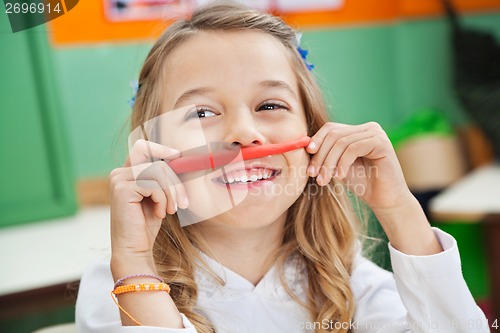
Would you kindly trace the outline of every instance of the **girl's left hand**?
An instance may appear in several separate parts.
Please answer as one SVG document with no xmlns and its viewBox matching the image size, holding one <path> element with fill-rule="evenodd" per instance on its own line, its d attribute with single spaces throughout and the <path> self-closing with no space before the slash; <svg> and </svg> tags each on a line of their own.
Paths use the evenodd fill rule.
<svg viewBox="0 0 500 333">
<path fill-rule="evenodd" d="M 380 209 L 395 208 L 403 204 L 412 196 L 406 184 L 397 156 L 387 135 L 378 123 L 372 122 L 359 125 L 350 125 L 330 122 L 323 125 L 312 138 L 306 151 L 313 155 L 308 168 L 308 175 L 316 178 L 317 183 L 322 186 L 328 184 L 332 178 L 344 181 L 346 187 L 364 200 L 373 209 Z"/>
</svg>

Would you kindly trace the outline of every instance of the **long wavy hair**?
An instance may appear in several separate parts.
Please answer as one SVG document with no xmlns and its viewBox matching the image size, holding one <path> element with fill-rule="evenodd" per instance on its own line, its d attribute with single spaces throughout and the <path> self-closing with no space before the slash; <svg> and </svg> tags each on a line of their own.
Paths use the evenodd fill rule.
<svg viewBox="0 0 500 333">
<path fill-rule="evenodd" d="M 342 323 L 349 322 L 353 317 L 355 305 L 350 280 L 354 256 L 357 249 L 358 221 L 351 202 L 344 191 L 334 191 L 340 184 L 333 181 L 316 194 L 317 186 L 311 177 L 303 192 L 292 206 L 288 209 L 283 240 L 275 260 L 281 280 L 291 297 L 304 306 L 313 322 L 321 322 L 326 319 Z M 168 27 L 154 45 L 146 58 L 139 77 L 140 86 L 133 109 L 131 120 L 132 129 L 136 128 L 155 116 L 159 115 L 162 95 L 168 86 L 162 75 L 168 55 L 179 45 L 200 31 L 255 31 L 271 35 L 282 43 L 289 54 L 299 85 L 300 93 L 308 125 L 308 134 L 312 137 L 329 119 L 321 92 L 313 76 L 308 69 L 297 50 L 297 40 L 295 31 L 277 17 L 254 10 L 238 4 L 223 2 L 198 8 L 189 19 L 179 20 Z M 180 312 L 184 313 L 201 333 L 216 332 L 215 327 L 196 307 L 198 291 L 194 278 L 197 263 L 202 262 L 199 251 L 209 251 L 197 224 L 181 227 L 176 215 L 167 215 L 154 245 L 155 260 L 159 272 L 171 285 L 171 295 Z M 307 297 L 305 301 L 299 299 L 287 285 L 284 276 L 284 263 L 291 255 L 298 256 L 306 269 L 308 282 Z M 320 327 L 315 332 L 347 332 L 347 329 L 327 329 Z"/>
</svg>

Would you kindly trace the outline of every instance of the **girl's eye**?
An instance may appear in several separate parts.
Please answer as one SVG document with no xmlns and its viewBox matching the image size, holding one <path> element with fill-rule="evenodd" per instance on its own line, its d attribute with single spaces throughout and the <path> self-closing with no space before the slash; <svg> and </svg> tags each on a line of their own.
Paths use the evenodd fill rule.
<svg viewBox="0 0 500 333">
<path fill-rule="evenodd" d="M 186 118 L 188 119 L 195 118 L 206 118 L 216 116 L 218 115 L 214 112 L 208 109 L 196 109 L 198 110 L 194 110 L 188 114 Z"/>
<path fill-rule="evenodd" d="M 197 114 L 199 118 L 203 118 L 210 117 L 217 115 L 215 113 L 209 110 L 197 110 Z"/>
<path fill-rule="evenodd" d="M 269 111 L 282 109 L 289 110 L 291 108 L 284 104 L 275 102 L 267 102 L 262 104 L 258 107 L 258 111 Z"/>
</svg>

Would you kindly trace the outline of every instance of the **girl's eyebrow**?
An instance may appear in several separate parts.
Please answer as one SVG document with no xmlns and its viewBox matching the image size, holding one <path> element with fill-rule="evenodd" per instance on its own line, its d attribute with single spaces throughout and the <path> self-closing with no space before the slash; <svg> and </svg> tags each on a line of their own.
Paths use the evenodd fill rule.
<svg viewBox="0 0 500 333">
<path fill-rule="evenodd" d="M 283 81 L 279 80 L 264 80 L 266 81 L 262 81 L 259 85 L 266 88 L 278 88 L 286 91 L 291 94 L 294 98 L 297 98 L 297 95 L 290 85 Z"/>
<path fill-rule="evenodd" d="M 176 109 L 178 104 L 179 104 L 185 100 L 197 95 L 202 95 L 215 92 L 215 88 L 209 87 L 202 87 L 198 88 L 190 89 L 181 94 L 181 95 L 176 101 L 174 105 L 174 109 Z M 292 95 L 293 97 L 297 98 L 296 94 L 290 86 L 290 85 L 283 81 L 279 80 L 266 80 L 260 82 L 259 86 L 267 88 L 278 88 L 286 91 Z"/>
<path fill-rule="evenodd" d="M 196 88 L 185 91 L 176 101 L 174 105 L 174 109 L 176 109 L 178 104 L 179 104 L 183 101 L 190 98 L 191 97 L 197 95 L 203 95 L 209 93 L 215 92 L 215 88 L 205 87 L 199 87 L 201 88 Z"/>
</svg>

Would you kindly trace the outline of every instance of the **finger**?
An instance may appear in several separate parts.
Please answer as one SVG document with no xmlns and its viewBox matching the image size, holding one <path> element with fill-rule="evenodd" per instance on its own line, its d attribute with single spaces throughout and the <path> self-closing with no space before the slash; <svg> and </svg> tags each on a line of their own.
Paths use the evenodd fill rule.
<svg viewBox="0 0 500 333">
<path fill-rule="evenodd" d="M 124 164 L 124 167 L 129 167 L 131 166 L 149 162 L 153 162 L 159 159 L 163 159 L 168 160 L 174 159 L 180 156 L 180 151 L 176 149 L 161 145 L 157 143 L 140 139 L 135 142 Z"/>
<path fill-rule="evenodd" d="M 306 151 L 311 154 L 315 154 L 320 148 L 324 140 L 331 131 L 340 133 L 347 129 L 346 134 L 352 133 L 360 131 L 376 130 L 380 130 L 381 128 L 379 124 L 375 122 L 369 122 L 358 125 L 351 125 L 339 123 L 332 122 L 328 122 L 321 127 L 311 138 L 309 145 L 306 147 Z"/>
<path fill-rule="evenodd" d="M 155 180 L 161 187 L 165 191 L 165 195 L 169 198 L 167 208 L 170 214 L 174 214 L 178 207 L 185 209 L 189 206 L 189 200 L 184 185 L 172 169 L 163 161 L 158 161 L 153 163 L 146 163 L 132 167 L 134 176 L 136 180 L 141 179 L 148 179 Z M 118 178 L 130 180 L 130 174 L 125 173 L 122 175 L 116 177 Z"/>
<path fill-rule="evenodd" d="M 165 195 L 159 184 L 153 180 L 142 180 L 138 181 L 127 181 L 119 183 L 113 190 L 114 191 L 113 195 L 120 198 L 119 200 L 130 203 L 141 203 L 146 198 L 150 198 L 154 204 L 154 212 L 156 217 L 163 219 L 166 214 L 166 204 L 167 204 Z"/>
<path fill-rule="evenodd" d="M 339 138 L 329 152 L 323 163 L 319 168 L 320 172 L 317 177 L 317 181 L 319 185 L 325 185 L 329 183 L 334 174 L 338 169 L 338 163 L 340 158 L 344 153 L 353 143 L 374 137 L 373 133 L 366 131 L 362 131 L 364 132 L 359 132 Z"/>
<path fill-rule="evenodd" d="M 306 147 L 306 151 L 311 154 L 315 154 L 320 148 L 327 135 L 332 131 L 337 131 L 344 128 L 350 127 L 352 125 L 348 125 L 339 123 L 329 122 L 324 125 L 312 136 L 308 146 Z"/>
<path fill-rule="evenodd" d="M 309 176 L 314 177 L 318 176 L 320 174 L 321 168 L 325 161 L 325 160 L 335 144 L 337 140 L 343 137 L 364 131 L 364 127 L 360 127 L 363 125 L 355 126 L 340 124 L 335 124 L 322 127 L 318 133 L 324 129 L 330 129 L 327 133 L 323 132 L 319 137 L 323 138 L 321 142 L 319 147 L 315 148 L 315 152 L 313 157 L 311 159 L 309 167 L 307 172 Z M 336 126 L 341 125 L 343 126 Z"/>
<path fill-rule="evenodd" d="M 153 209 L 154 215 L 159 218 L 162 219 L 166 217 L 167 205 L 167 199 L 163 191 L 157 182 L 150 180 L 143 180 L 137 183 L 138 188 L 137 186 L 136 190 L 140 192 L 138 193 L 144 194 L 144 197 L 149 197 L 154 204 Z M 146 189 L 149 188 L 149 191 Z"/>
<path fill-rule="evenodd" d="M 162 179 L 158 175 L 158 168 L 153 162 L 147 162 L 149 163 L 144 163 L 132 166 L 132 167 L 127 168 L 131 170 L 132 175 L 132 179 L 126 179 L 129 180 L 155 180 L 159 181 Z M 131 176 L 125 173 L 118 178 L 124 177 L 123 178 Z"/>
<path fill-rule="evenodd" d="M 163 192 L 166 194 L 167 200 L 167 204 L 166 209 L 167 213 L 172 215 L 176 213 L 177 209 L 177 197 L 176 192 L 174 187 L 172 187 L 168 186 L 167 188 L 163 188 Z"/>
<path fill-rule="evenodd" d="M 123 167 L 117 168 L 112 170 L 109 175 L 110 185 L 118 183 L 122 181 L 131 181 L 139 179 L 147 179 L 144 172 L 150 168 L 153 163 L 142 163 L 144 164 L 137 165 L 130 167 Z"/>
<path fill-rule="evenodd" d="M 125 181 L 130 181 L 134 180 L 134 178 L 133 171 L 129 168 L 115 168 L 110 172 L 109 177 L 109 188 L 110 190 L 114 188 L 118 184 Z"/>
<path fill-rule="evenodd" d="M 347 175 L 350 167 L 358 157 L 367 157 L 371 155 L 377 148 L 377 144 L 378 140 L 374 140 L 373 137 L 362 140 L 356 142 L 350 145 L 344 152 L 340 158 L 337 167 L 338 176 L 334 177 L 340 180 L 344 179 Z"/>
<path fill-rule="evenodd" d="M 162 177 L 156 177 L 160 185 L 166 190 L 168 189 L 171 193 L 174 206 L 169 207 L 176 211 L 178 207 L 182 208 L 184 209 L 188 207 L 189 203 L 188 197 L 183 183 L 178 176 L 172 169 L 168 164 L 163 161 L 158 161 L 153 164 L 161 170 L 158 174 Z"/>
<path fill-rule="evenodd" d="M 177 210 L 178 205 L 177 202 L 177 193 L 176 186 L 180 184 L 180 180 L 176 177 L 178 176 L 172 177 L 175 175 L 168 165 L 163 161 L 158 161 L 153 163 L 146 163 L 135 167 L 133 168 L 141 168 L 146 164 L 149 166 L 143 169 L 139 175 L 137 176 L 137 180 L 154 180 L 160 186 L 164 193 L 167 199 L 167 203 L 166 210 L 169 214 L 174 214 Z"/>
<path fill-rule="evenodd" d="M 180 208 L 184 209 L 188 208 L 189 204 L 189 201 L 185 187 L 181 180 L 179 179 L 177 174 L 169 167 L 167 163 L 164 163 L 164 168 L 167 175 L 168 179 L 170 179 L 172 183 L 171 183 L 174 188 L 176 193 L 177 203 L 179 207 Z"/>
<path fill-rule="evenodd" d="M 336 140 L 336 136 L 330 131 L 322 140 L 319 147 L 315 149 L 316 151 L 311 159 L 307 170 L 307 174 L 312 177 L 316 177 L 320 172 L 320 168 L 323 164 L 329 152 L 333 146 Z"/>
</svg>

